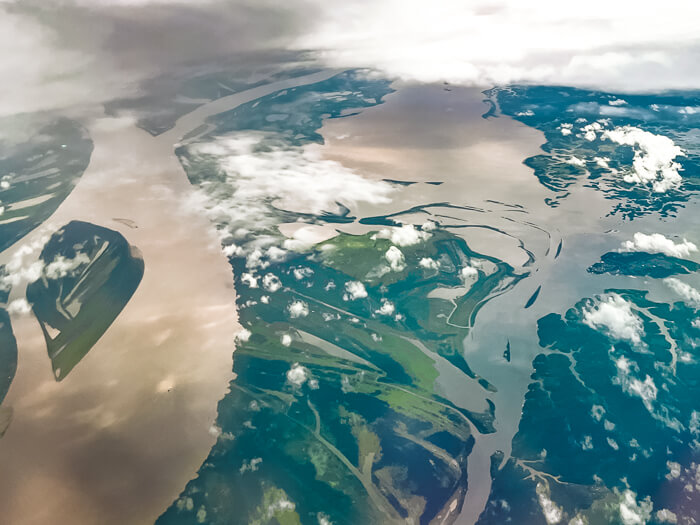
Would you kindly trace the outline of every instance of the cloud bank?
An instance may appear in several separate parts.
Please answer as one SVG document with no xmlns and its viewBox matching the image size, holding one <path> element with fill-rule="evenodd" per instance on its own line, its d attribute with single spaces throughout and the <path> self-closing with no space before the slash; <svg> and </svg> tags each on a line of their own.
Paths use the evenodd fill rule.
<svg viewBox="0 0 700 525">
<path fill-rule="evenodd" d="M 136 91 L 140 82 L 181 68 L 216 63 L 258 53 L 288 53 L 314 57 L 320 66 L 373 68 L 389 76 L 417 82 L 447 81 L 469 85 L 487 86 L 521 82 L 597 87 L 609 90 L 635 91 L 700 88 L 700 40 L 697 36 L 700 3 L 683 0 L 669 0 L 663 3 L 595 0 L 581 4 L 547 0 L 534 0 L 529 2 L 486 0 L 427 2 L 420 0 L 291 0 L 285 3 L 263 0 L 0 0 L 0 43 L 4 51 L 0 66 L 0 115 L 101 103 Z"/>
<path fill-rule="evenodd" d="M 347 1 L 341 4 L 318 1 L 322 6 L 319 23 L 294 44 L 299 48 L 316 50 L 318 56 L 331 65 L 374 67 L 390 75 L 420 82 L 446 81 L 472 85 L 488 85 L 520 82 L 601 87 L 611 90 L 632 91 L 700 87 L 700 70 L 697 66 L 700 50 L 696 22 L 700 17 L 700 3 L 677 0 L 662 3 L 622 1 L 610 2 L 599 0 L 576 4 L 551 0 L 515 1 L 461 1 L 427 2 L 416 0 Z"/>
<path fill-rule="evenodd" d="M 648 235 L 640 232 L 634 233 L 633 240 L 623 241 L 621 251 L 632 252 L 662 253 L 669 256 L 683 258 L 689 256 L 691 252 L 697 252 L 698 248 L 695 244 L 685 239 L 677 243 L 661 234 L 655 233 Z"/>
<path fill-rule="evenodd" d="M 680 185 L 682 177 L 679 173 L 681 165 L 673 160 L 678 156 L 685 156 L 684 151 L 669 138 L 662 135 L 657 135 L 632 126 L 626 126 L 604 131 L 603 136 L 618 144 L 632 146 L 634 150 L 634 158 L 631 172 L 624 175 L 625 182 L 640 184 L 651 184 L 653 191 L 657 193 L 663 193 Z"/>
<path fill-rule="evenodd" d="M 583 322 L 592 328 L 597 330 L 602 329 L 615 339 L 627 341 L 633 344 L 641 344 L 644 331 L 642 320 L 631 310 L 631 303 L 627 301 L 618 294 L 613 293 L 601 299 L 583 311 Z"/>
</svg>

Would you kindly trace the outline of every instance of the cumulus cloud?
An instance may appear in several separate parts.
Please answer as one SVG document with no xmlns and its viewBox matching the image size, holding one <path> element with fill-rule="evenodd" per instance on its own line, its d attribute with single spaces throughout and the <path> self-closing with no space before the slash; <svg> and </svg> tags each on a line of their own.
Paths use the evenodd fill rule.
<svg viewBox="0 0 700 525">
<path fill-rule="evenodd" d="M 649 411 L 653 411 L 653 402 L 657 399 L 658 390 L 652 378 L 647 374 L 643 382 L 637 379 L 632 376 L 632 372 L 637 369 L 637 365 L 628 360 L 623 356 L 616 360 L 616 367 L 618 371 L 617 378 L 627 392 L 640 397 Z"/>
<path fill-rule="evenodd" d="M 78 252 L 74 258 L 67 258 L 61 255 L 56 256 L 52 261 L 46 264 L 41 260 L 37 260 L 38 254 L 48 240 L 48 236 L 42 236 L 34 241 L 20 245 L 13 253 L 0 274 L 0 290 L 7 292 L 14 287 L 24 283 L 32 283 L 43 277 L 49 279 L 57 279 L 72 275 L 84 264 L 89 264 L 90 259 L 86 253 Z M 26 310 L 20 302 L 14 306 L 14 311 L 21 313 Z"/>
<path fill-rule="evenodd" d="M 634 235 L 632 240 L 622 242 L 622 250 L 629 252 L 638 252 L 661 253 L 670 256 L 682 258 L 689 256 L 691 252 L 696 252 L 698 249 L 695 244 L 684 239 L 681 242 L 677 243 L 661 234 L 657 233 L 648 235 L 637 231 Z"/>
<path fill-rule="evenodd" d="M 656 518 L 659 522 L 664 523 L 669 523 L 673 524 L 677 523 L 677 515 L 671 511 L 667 509 L 662 509 L 656 512 Z"/>
<path fill-rule="evenodd" d="M 438 269 L 439 265 L 438 261 L 434 259 L 430 258 L 421 258 L 419 262 L 419 266 L 426 269 Z"/>
<path fill-rule="evenodd" d="M 48 279 L 59 279 L 71 275 L 83 264 L 90 264 L 90 259 L 86 253 L 78 252 L 74 258 L 69 259 L 59 255 L 50 263 L 45 268 L 45 274 Z"/>
<path fill-rule="evenodd" d="M 393 303 L 386 299 L 382 299 L 381 307 L 375 312 L 381 315 L 389 316 L 393 315 L 395 311 L 395 307 Z"/>
<path fill-rule="evenodd" d="M 241 282 L 248 285 L 251 288 L 257 288 L 258 286 L 258 277 L 257 277 L 250 273 L 243 273 L 241 276 Z"/>
<path fill-rule="evenodd" d="M 421 228 L 424 232 L 428 232 L 433 231 L 437 229 L 439 225 L 439 223 L 433 220 L 429 219 L 422 224 Z"/>
<path fill-rule="evenodd" d="M 0 289 L 7 291 L 23 282 L 28 283 L 34 282 L 43 276 L 49 279 L 58 279 L 74 274 L 82 264 L 89 264 L 90 260 L 87 254 L 80 252 L 72 259 L 59 255 L 50 263 L 45 264 L 40 260 L 34 260 L 39 246 L 43 246 L 43 242 L 36 242 L 29 245 L 23 245 L 15 252 L 5 267 L 4 272 L 0 277 Z"/>
<path fill-rule="evenodd" d="M 300 387 L 307 381 L 308 377 L 308 372 L 306 368 L 302 366 L 298 363 L 294 363 L 294 365 L 287 371 L 286 375 L 287 381 L 291 384 L 296 387 Z"/>
<path fill-rule="evenodd" d="M 567 163 L 574 166 L 580 167 L 584 167 L 586 163 L 585 162 L 584 160 L 579 158 L 575 156 L 572 156 L 566 160 L 566 164 Z"/>
<path fill-rule="evenodd" d="M 563 512 L 562 507 L 558 506 L 551 498 L 549 488 L 546 484 L 539 482 L 536 487 L 536 491 L 541 509 L 548 525 L 552 525 L 560 523 L 563 518 Z"/>
<path fill-rule="evenodd" d="M 31 311 L 31 307 L 27 301 L 27 300 L 23 298 L 19 298 L 12 301 L 8 304 L 7 308 L 7 312 L 11 315 L 20 315 L 27 314 Z"/>
<path fill-rule="evenodd" d="M 351 206 L 363 201 L 372 204 L 385 204 L 390 202 L 390 196 L 394 189 L 386 182 L 368 179 L 338 162 L 322 158 L 319 150 L 311 147 L 294 147 L 276 142 L 274 135 L 254 132 L 241 132 L 219 138 L 212 142 L 193 145 L 190 150 L 193 155 L 214 159 L 225 174 L 226 180 L 219 185 L 211 184 L 206 189 L 203 206 L 212 219 L 238 226 L 273 226 L 268 202 L 281 209 L 301 213 L 319 214 L 338 211 L 338 202 Z"/>
<path fill-rule="evenodd" d="M 247 342 L 252 334 L 249 330 L 243 328 L 236 334 L 235 338 L 237 341 L 246 342 Z"/>
<path fill-rule="evenodd" d="M 657 398 L 659 391 L 652 377 L 647 374 L 643 380 L 639 379 L 636 375 L 639 371 L 638 364 L 622 356 L 615 360 L 617 374 L 613 379 L 613 383 L 620 385 L 623 391 L 629 395 L 640 398 L 644 406 L 653 418 L 663 423 L 674 430 L 678 431 L 682 428 L 680 422 L 675 418 L 670 416 L 668 408 L 662 405 L 657 406 Z"/>
<path fill-rule="evenodd" d="M 259 457 L 253 458 L 249 461 L 243 461 L 242 465 L 239 470 L 240 474 L 247 472 L 247 471 L 254 472 L 258 470 L 260 464 L 262 463 L 263 459 Z"/>
<path fill-rule="evenodd" d="M 350 281 L 345 284 L 346 294 L 344 294 L 344 300 L 354 300 L 362 298 L 367 298 L 368 294 L 365 287 L 363 283 L 358 281 Z"/>
<path fill-rule="evenodd" d="M 0 289 L 7 291 L 23 282 L 29 283 L 38 280 L 41 276 L 44 269 L 44 264 L 40 261 L 36 260 L 39 252 L 48 240 L 48 236 L 44 235 L 39 238 L 31 242 L 22 244 L 17 248 L 8 261 L 2 274 L 0 274 Z"/>
<path fill-rule="evenodd" d="M 466 281 L 467 280 L 474 279 L 478 278 L 478 270 L 475 268 L 471 266 L 467 265 L 460 270 L 460 274 L 462 278 Z"/>
<path fill-rule="evenodd" d="M 663 193 L 680 185 L 682 178 L 679 172 L 681 166 L 674 159 L 679 156 L 685 156 L 683 150 L 668 137 L 654 134 L 632 126 L 623 126 L 610 130 L 606 130 L 602 136 L 618 144 L 630 146 L 634 148 L 634 157 L 631 172 L 624 174 L 623 178 L 625 182 L 651 186 L 654 192 Z"/>
<path fill-rule="evenodd" d="M 294 301 L 288 305 L 287 309 L 289 313 L 290 317 L 294 318 L 305 317 L 309 314 L 309 309 L 307 303 L 300 301 Z"/>
<path fill-rule="evenodd" d="M 614 293 L 602 298 L 583 310 L 583 322 L 595 330 L 602 329 L 614 338 L 636 344 L 641 343 L 644 330 L 642 320 L 631 310 L 631 304 L 619 295 Z"/>
<path fill-rule="evenodd" d="M 400 246 L 407 246 L 414 245 L 426 240 L 431 237 L 431 234 L 426 231 L 416 229 L 414 225 L 409 224 L 398 227 L 393 227 L 380 230 L 376 235 L 376 238 L 385 239 L 389 239 L 394 244 Z"/>
<path fill-rule="evenodd" d="M 391 270 L 399 272 L 404 270 L 406 268 L 405 259 L 403 252 L 395 246 L 391 246 L 385 254 L 385 258 L 389 263 Z"/>
<path fill-rule="evenodd" d="M 683 282 L 676 278 L 666 278 L 664 281 L 676 294 L 680 296 L 683 301 L 693 308 L 700 309 L 700 291 Z"/>
<path fill-rule="evenodd" d="M 294 229 L 293 233 L 291 234 L 290 238 L 286 239 L 283 244 L 286 249 L 299 251 L 303 251 L 318 243 L 336 236 L 338 231 L 325 225 L 309 224 Z"/>
<path fill-rule="evenodd" d="M 307 267 L 300 267 L 293 270 L 293 274 L 296 280 L 302 280 L 313 275 L 313 273 L 314 273 L 312 269 Z"/>
<path fill-rule="evenodd" d="M 592 142 L 592 141 L 596 140 L 597 136 L 597 132 L 599 132 L 603 129 L 603 125 L 599 122 L 593 122 L 582 127 L 583 137 L 587 140 Z"/>
<path fill-rule="evenodd" d="M 650 520 L 653 508 L 653 504 L 648 496 L 641 501 L 637 501 L 635 492 L 628 489 L 622 493 L 619 508 L 620 518 L 623 525 L 644 525 Z"/>
<path fill-rule="evenodd" d="M 262 283 L 265 290 L 274 293 L 282 287 L 282 284 L 280 280 L 275 274 L 271 273 L 267 273 L 262 279 Z"/>
</svg>

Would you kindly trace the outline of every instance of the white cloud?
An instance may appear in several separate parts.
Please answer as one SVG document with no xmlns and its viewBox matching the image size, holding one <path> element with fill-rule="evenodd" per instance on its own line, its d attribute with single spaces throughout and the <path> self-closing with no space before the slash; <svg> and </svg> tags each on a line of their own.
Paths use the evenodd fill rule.
<svg viewBox="0 0 700 525">
<path fill-rule="evenodd" d="M 682 298 L 682 300 L 690 306 L 696 309 L 700 309 L 700 291 L 683 282 L 676 278 L 668 278 L 663 280 L 674 292 Z"/>
<path fill-rule="evenodd" d="M 670 256 L 682 258 L 689 256 L 691 252 L 696 252 L 698 249 L 695 244 L 684 239 L 681 242 L 677 243 L 661 234 L 657 233 L 648 235 L 638 232 L 633 235 L 633 240 L 622 242 L 622 250 L 629 252 L 638 252 L 661 253 Z"/>
<path fill-rule="evenodd" d="M 252 274 L 250 273 L 243 273 L 241 276 L 241 282 L 248 285 L 251 288 L 257 288 L 258 286 L 258 278 Z"/>
<path fill-rule="evenodd" d="M 617 371 L 616 375 L 613 379 L 613 383 L 620 385 L 624 392 L 632 396 L 639 397 L 642 401 L 645 407 L 652 417 L 662 422 L 674 430 L 679 431 L 681 427 L 680 422 L 676 419 L 669 416 L 667 407 L 662 406 L 656 407 L 656 402 L 659 390 L 651 376 L 647 375 L 643 381 L 635 377 L 635 373 L 640 371 L 637 364 L 623 356 L 616 359 L 615 363 Z"/>
<path fill-rule="evenodd" d="M 638 502 L 636 499 L 636 493 L 630 490 L 625 490 L 622 495 L 621 501 L 619 507 L 620 517 L 623 525 L 645 525 L 651 518 L 651 514 L 653 509 L 653 505 L 648 495 L 645 499 Z"/>
<path fill-rule="evenodd" d="M 613 293 L 601 299 L 583 310 L 583 322 L 594 329 L 604 329 L 608 334 L 617 339 L 628 341 L 634 344 L 639 344 L 644 333 L 643 324 L 640 318 L 632 312 L 630 303 L 617 294 Z"/>
<path fill-rule="evenodd" d="M 299 267 L 301 268 L 296 268 L 293 270 L 293 274 L 296 280 L 301 280 L 308 277 L 312 276 L 314 272 L 311 268 L 303 267 Z"/>
<path fill-rule="evenodd" d="M 428 232 L 433 231 L 437 229 L 439 225 L 436 221 L 429 219 L 422 224 L 421 228 L 424 232 Z"/>
<path fill-rule="evenodd" d="M 257 458 L 253 458 L 249 461 L 243 461 L 242 465 L 239 470 L 240 473 L 244 473 L 248 471 L 253 472 L 257 471 L 259 467 L 263 460 L 263 459 L 259 457 Z"/>
<path fill-rule="evenodd" d="M 448 1 L 430 4 L 419 0 L 349 0 L 340 5 L 316 0 L 319 10 L 316 27 L 312 27 L 294 44 L 298 49 L 317 50 L 318 57 L 334 67 L 374 67 L 391 75 L 412 81 L 427 82 L 447 81 L 476 86 L 522 82 L 559 85 L 600 86 L 613 90 L 643 90 L 687 87 L 700 84 L 700 71 L 696 67 L 698 50 L 696 21 L 700 16 L 700 5 L 682 0 L 671 0 L 660 9 L 654 2 L 610 2 L 594 0 L 583 5 L 547 0 L 491 2 L 487 0 L 472 2 Z"/>
<path fill-rule="evenodd" d="M 318 521 L 318 525 L 333 525 L 328 516 L 322 513 L 318 513 L 317 516 Z"/>
<path fill-rule="evenodd" d="M 46 265 L 45 272 L 46 277 L 50 279 L 57 279 L 65 277 L 74 273 L 77 268 L 82 264 L 90 264 L 90 259 L 87 254 L 80 252 L 71 260 L 59 255 L 50 263 Z"/>
<path fill-rule="evenodd" d="M 288 347 L 291 345 L 292 339 L 290 335 L 288 334 L 283 334 L 281 338 L 281 344 L 286 347 Z"/>
<path fill-rule="evenodd" d="M 269 273 L 262 278 L 262 284 L 265 289 L 270 292 L 273 293 L 280 289 L 283 286 L 280 280 L 275 274 Z"/>
<path fill-rule="evenodd" d="M 667 461 L 666 466 L 667 464 L 668 472 L 665 477 L 669 480 L 679 478 L 681 473 L 681 466 L 678 462 Z"/>
<path fill-rule="evenodd" d="M 306 250 L 314 245 L 337 235 L 337 231 L 327 225 L 309 224 L 294 229 L 293 233 L 291 233 L 291 237 L 285 240 L 283 244 L 288 250 L 302 251 Z"/>
<path fill-rule="evenodd" d="M 300 387 L 307 381 L 308 377 L 308 372 L 306 368 L 302 366 L 297 363 L 295 363 L 286 374 L 287 381 L 296 387 Z"/>
<path fill-rule="evenodd" d="M 300 301 L 294 301 L 288 305 L 287 309 L 289 313 L 292 318 L 306 317 L 309 313 L 309 309 L 307 303 Z"/>
<path fill-rule="evenodd" d="M 30 283 L 38 280 L 41 276 L 44 269 L 44 265 L 42 261 L 36 259 L 39 252 L 44 246 L 48 240 L 48 236 L 44 235 L 38 239 L 29 243 L 24 243 L 17 248 L 5 266 L 5 273 L 0 276 L 0 289 L 7 291 L 21 283 Z"/>
<path fill-rule="evenodd" d="M 478 270 L 475 268 L 471 266 L 464 266 L 460 271 L 461 278 L 465 280 L 464 281 L 478 278 Z"/>
<path fill-rule="evenodd" d="M 594 122 L 583 126 L 582 130 L 584 133 L 584 138 L 589 141 L 594 141 L 597 137 L 597 132 L 599 132 L 604 128 L 600 122 Z"/>
<path fill-rule="evenodd" d="M 22 282 L 26 282 L 30 283 L 38 280 L 41 276 L 44 266 L 41 261 L 35 261 L 24 266 L 16 266 L 9 264 L 5 267 L 7 272 L 1 279 L 2 289 L 6 291 Z"/>
<path fill-rule="evenodd" d="M 664 523 L 669 523 L 673 524 L 677 523 L 677 515 L 671 511 L 667 509 L 662 509 L 656 512 L 656 517 L 659 522 Z"/>
<path fill-rule="evenodd" d="M 563 512 L 562 507 L 558 506 L 551 500 L 550 495 L 549 487 L 542 483 L 537 483 L 536 490 L 539 503 L 546 521 L 548 525 L 554 525 L 560 523 L 563 518 Z"/>
<path fill-rule="evenodd" d="M 605 157 L 594 157 L 594 161 L 595 161 L 597 166 L 604 169 L 610 169 L 609 164 L 610 159 Z"/>
<path fill-rule="evenodd" d="M 83 71 L 91 65 L 88 55 L 78 51 L 62 49 L 56 45 L 56 34 L 31 16 L 26 16 L 15 11 L 5 10 L 0 1 L 0 46 L 3 51 L 0 63 L 0 78 L 13 80 L 0 83 L 0 115 L 9 115 L 17 113 L 39 111 L 65 105 L 72 105 L 82 100 L 84 102 L 102 100 L 106 92 L 115 92 L 103 83 L 104 91 L 97 96 L 84 82 Z"/>
<path fill-rule="evenodd" d="M 391 316 L 395 313 L 395 308 L 394 304 L 386 299 L 382 299 L 382 303 L 380 308 L 375 312 L 381 315 Z"/>
<path fill-rule="evenodd" d="M 12 301 L 8 304 L 7 309 L 8 314 L 12 315 L 16 314 L 20 315 L 27 314 L 31 311 L 31 307 L 27 301 L 23 298 L 19 298 Z"/>
<path fill-rule="evenodd" d="M 604 407 L 600 405 L 592 405 L 591 412 L 591 417 L 597 421 L 601 421 L 601 420 L 603 416 L 606 412 Z"/>
<path fill-rule="evenodd" d="M 419 262 L 419 266 L 426 269 L 438 269 L 439 265 L 439 263 L 435 260 L 431 258 L 422 258 Z"/>
<path fill-rule="evenodd" d="M 481 0 L 470 2 L 447 0 L 437 4 L 413 0 L 347 0 L 341 4 L 319 0 L 292 0 L 283 4 L 266 0 L 227 2 L 220 0 L 64 0 L 50 3 L 0 0 L 0 29 L 0 46 L 3 50 L 0 78 L 13 79 L 0 85 L 0 115 L 82 105 L 93 106 L 115 97 L 132 94 L 139 81 L 183 63 L 201 64 L 217 56 L 235 56 L 234 49 L 241 52 L 268 48 L 300 50 L 313 53 L 323 64 L 335 67 L 370 67 L 392 76 L 424 82 L 449 81 L 478 86 L 523 82 L 604 87 L 613 90 L 640 90 L 700 87 L 700 70 L 696 67 L 699 50 L 695 22 L 700 16 L 700 8 L 695 1 L 668 0 L 660 10 L 654 2 L 608 2 L 597 0 L 578 5 L 552 0 L 534 0 L 530 2 Z"/>
<path fill-rule="evenodd" d="M 235 338 L 237 341 L 246 342 L 248 341 L 251 335 L 252 335 L 250 331 L 244 328 L 243 328 L 236 334 Z"/>
<path fill-rule="evenodd" d="M 406 266 L 404 254 L 395 246 L 391 246 L 385 254 L 385 258 L 389 263 L 391 270 L 399 272 L 404 270 Z"/>
<path fill-rule="evenodd" d="M 680 165 L 673 160 L 679 156 L 685 156 L 683 150 L 668 137 L 654 134 L 632 126 L 624 126 L 610 130 L 606 130 L 602 136 L 618 144 L 632 146 L 634 150 L 632 172 L 626 173 L 623 178 L 624 182 L 646 185 L 651 185 L 654 192 L 663 193 L 680 185 L 682 178 L 679 173 Z"/>
<path fill-rule="evenodd" d="M 581 445 L 582 449 L 585 450 L 592 450 L 594 447 L 592 440 L 592 436 L 588 435 L 584 436 L 584 439 Z"/>
<path fill-rule="evenodd" d="M 417 230 L 413 224 L 407 224 L 400 227 L 393 227 L 380 230 L 376 235 L 376 238 L 386 239 L 390 239 L 393 244 L 400 246 L 407 246 L 414 245 L 426 240 L 432 236 L 427 231 Z"/>
<path fill-rule="evenodd" d="M 394 188 L 386 182 L 365 178 L 355 171 L 335 161 L 322 158 L 319 150 L 310 146 L 294 147 L 276 142 L 275 135 L 257 132 L 242 132 L 220 137 L 214 141 L 190 146 L 190 152 L 196 156 L 212 156 L 225 174 L 225 181 L 208 185 L 199 191 L 192 204 L 205 209 L 208 216 L 216 222 L 227 223 L 232 228 L 244 226 L 257 230 L 275 226 L 274 210 L 269 209 L 269 202 L 278 208 L 295 212 L 317 214 L 337 211 L 339 202 L 351 206 L 361 202 L 376 204 L 387 204 Z"/>
<path fill-rule="evenodd" d="M 350 281 L 345 284 L 346 294 L 344 294 L 344 300 L 355 300 L 361 298 L 366 298 L 368 295 L 365 287 L 363 283 L 358 281 Z"/>
<path fill-rule="evenodd" d="M 223 247 L 222 251 L 226 257 L 230 257 L 236 255 L 241 255 L 242 253 L 242 249 L 238 246 L 234 244 L 230 244 Z"/>
</svg>

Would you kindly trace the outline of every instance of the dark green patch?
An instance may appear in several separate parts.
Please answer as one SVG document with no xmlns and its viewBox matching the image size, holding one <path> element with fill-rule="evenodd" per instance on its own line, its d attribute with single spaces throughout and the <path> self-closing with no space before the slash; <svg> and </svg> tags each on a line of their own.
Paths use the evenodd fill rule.
<svg viewBox="0 0 700 525">
<path fill-rule="evenodd" d="M 87 222 L 73 221 L 53 235 L 42 250 L 40 257 L 45 267 L 41 278 L 27 287 L 27 298 L 30 303 L 43 331 L 55 376 L 57 381 L 63 380 L 88 352 L 117 317 L 137 288 L 143 275 L 144 267 L 143 259 L 137 249 L 129 245 L 125 238 L 117 232 Z M 76 260 L 82 254 L 87 258 L 64 276 L 49 276 L 50 264 L 62 257 L 66 260 Z"/>
</svg>

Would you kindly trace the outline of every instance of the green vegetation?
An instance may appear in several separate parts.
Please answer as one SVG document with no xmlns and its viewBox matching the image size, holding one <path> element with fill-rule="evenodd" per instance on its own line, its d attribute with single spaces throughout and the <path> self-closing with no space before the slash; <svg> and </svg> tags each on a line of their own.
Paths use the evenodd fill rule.
<svg viewBox="0 0 700 525">
<path fill-rule="evenodd" d="M 64 379 L 88 352 L 116 318 L 136 290 L 143 275 L 144 265 L 140 254 L 118 232 L 80 221 L 72 221 L 52 236 L 42 250 L 40 258 L 44 265 L 42 277 L 27 287 L 27 297 L 42 328 L 57 382 Z"/>
<path fill-rule="evenodd" d="M 17 364 L 17 344 L 11 326 L 9 315 L 5 309 L 0 309 L 0 406 L 1 406 L 16 372 Z"/>
<path fill-rule="evenodd" d="M 26 132 L 32 138 L 21 144 L 11 144 L 0 141 L 0 251 L 4 250 L 49 218 L 61 203 L 70 193 L 89 163 L 93 145 L 85 130 L 75 122 L 64 118 L 47 122 L 43 121 L 38 122 L 32 117 L 10 117 L 0 121 L 1 125 Z"/>
<path fill-rule="evenodd" d="M 213 154 L 199 154 L 196 144 L 176 150 L 191 182 L 207 196 L 213 209 L 232 205 L 231 214 L 219 213 L 215 219 L 231 255 L 240 322 L 246 331 L 237 344 L 230 392 L 219 402 L 217 424 L 218 440 L 195 478 L 189 482 L 178 500 L 158 519 L 158 525 L 196 524 L 198 508 L 206 509 L 206 522 L 214 524 L 285 522 L 349 524 L 366 523 L 429 523 L 439 515 L 447 523 L 456 516 L 466 491 L 468 458 L 478 433 L 493 432 L 494 406 L 486 401 L 492 386 L 470 370 L 463 356 L 463 342 L 481 306 L 522 278 L 503 261 L 475 252 L 457 235 L 439 228 L 419 229 L 417 243 L 397 246 L 384 231 L 358 235 L 340 234 L 307 250 L 286 251 L 276 224 L 298 221 L 320 224 L 355 221 L 341 202 L 337 214 L 312 215 L 280 210 L 266 200 L 261 222 L 246 219 L 246 203 L 238 205 L 236 173 L 224 173 L 220 159 Z M 265 132 L 261 149 L 293 148 L 324 140 L 318 131 L 325 118 L 342 118 L 361 108 L 378 104 L 391 90 L 388 82 L 352 71 L 315 84 L 272 94 L 209 119 L 214 128 L 201 142 L 249 131 Z M 476 414 L 448 400 L 453 381 L 474 382 L 481 395 L 475 404 L 488 407 Z M 284 255 L 273 258 L 270 248 Z M 277 513 L 283 499 L 285 511 Z"/>
</svg>

